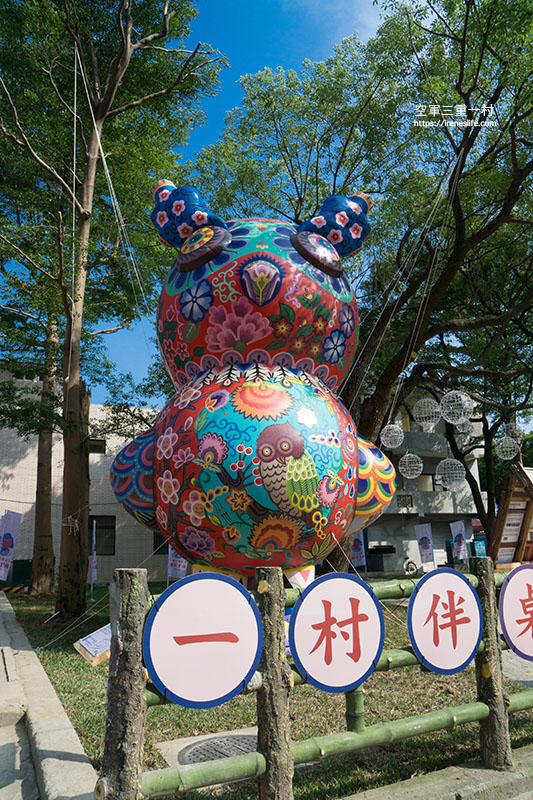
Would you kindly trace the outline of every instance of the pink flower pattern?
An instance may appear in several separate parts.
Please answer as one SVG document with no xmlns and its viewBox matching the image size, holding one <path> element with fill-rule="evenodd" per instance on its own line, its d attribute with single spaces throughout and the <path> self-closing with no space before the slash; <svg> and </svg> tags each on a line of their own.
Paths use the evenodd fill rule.
<svg viewBox="0 0 533 800">
<path fill-rule="evenodd" d="M 326 219 L 322 216 L 316 216 L 311 219 L 311 223 L 312 223 L 318 228 L 322 228 L 326 223 Z"/>
<path fill-rule="evenodd" d="M 187 238 L 189 236 L 193 233 L 193 228 L 189 225 L 187 223 L 183 223 L 179 226 L 178 227 L 178 231 L 179 235 L 183 238 Z"/>
<path fill-rule="evenodd" d="M 202 494 L 194 489 L 190 494 L 188 499 L 183 504 L 183 510 L 189 517 L 193 525 L 200 526 L 205 515 L 205 507 L 202 501 Z"/>
<path fill-rule="evenodd" d="M 200 227 L 207 224 L 208 219 L 208 215 L 204 212 L 199 210 L 192 214 L 192 219 L 196 224 L 199 228 Z"/>
<path fill-rule="evenodd" d="M 177 434 L 173 431 L 171 427 L 168 427 L 163 435 L 157 440 L 157 451 L 156 456 L 158 459 L 165 458 L 170 458 L 174 447 L 177 442 L 178 438 Z"/>
<path fill-rule="evenodd" d="M 156 218 L 158 226 L 163 227 L 168 221 L 168 217 L 165 211 L 159 211 Z"/>
<path fill-rule="evenodd" d="M 172 208 L 172 212 L 177 216 L 181 215 L 185 209 L 185 204 L 183 200 L 176 200 L 173 205 Z"/>
<path fill-rule="evenodd" d="M 349 220 L 349 218 L 345 211 L 341 211 L 336 214 L 335 218 L 338 225 L 345 226 Z"/>
<path fill-rule="evenodd" d="M 342 241 L 343 237 L 341 232 L 336 229 L 332 229 L 326 238 L 334 245 Z"/>
<path fill-rule="evenodd" d="M 179 499 L 178 494 L 180 487 L 180 481 L 176 478 L 172 478 L 171 470 L 165 470 L 162 477 L 158 477 L 157 482 L 157 486 L 161 494 L 162 501 L 166 504 L 176 505 Z"/>
<path fill-rule="evenodd" d="M 355 223 L 349 228 L 351 236 L 355 239 L 360 238 L 363 229 L 362 228 L 359 224 Z"/>
<path fill-rule="evenodd" d="M 194 454 L 190 447 L 184 448 L 179 448 L 177 452 L 172 456 L 172 461 L 176 469 L 179 469 L 187 463 L 193 460 Z"/>
<path fill-rule="evenodd" d="M 207 331 L 206 342 L 212 352 L 221 352 L 232 349 L 243 352 L 247 345 L 255 341 L 262 339 L 270 334 L 270 325 L 268 319 L 258 312 L 254 312 L 251 303 L 242 295 L 234 302 L 230 313 L 222 306 L 213 306 L 209 311 L 210 326 Z"/>
</svg>

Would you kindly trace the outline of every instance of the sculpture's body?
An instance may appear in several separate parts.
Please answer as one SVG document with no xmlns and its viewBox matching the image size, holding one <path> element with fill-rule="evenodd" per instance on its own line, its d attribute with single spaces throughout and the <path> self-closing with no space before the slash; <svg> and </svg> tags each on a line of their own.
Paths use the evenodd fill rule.
<svg viewBox="0 0 533 800">
<path fill-rule="evenodd" d="M 160 413 L 154 427 L 121 451 L 112 468 L 112 485 L 123 506 L 145 525 L 160 529 L 174 547 L 196 566 L 246 576 L 263 562 L 290 570 L 302 569 L 325 557 L 357 519 L 357 528 L 378 516 L 394 495 L 394 471 L 388 460 L 371 443 L 359 439 L 351 416 L 329 390 L 336 388 L 351 365 L 357 342 L 357 309 L 352 287 L 344 275 L 339 253 L 354 252 L 368 232 L 366 197 L 329 198 L 318 216 L 298 228 L 282 221 L 251 219 L 226 223 L 206 211 L 197 191 L 161 183 L 155 190 L 156 207 L 151 217 L 163 240 L 178 248 L 178 258 L 166 279 L 158 309 L 158 335 L 165 364 L 178 390 Z M 363 468 L 358 479 L 358 460 Z"/>
</svg>

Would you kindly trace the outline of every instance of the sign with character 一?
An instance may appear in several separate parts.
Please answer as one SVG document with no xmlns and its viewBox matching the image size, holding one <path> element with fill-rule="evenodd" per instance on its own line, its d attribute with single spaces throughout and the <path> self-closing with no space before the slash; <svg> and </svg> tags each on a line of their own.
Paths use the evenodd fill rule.
<svg viewBox="0 0 533 800">
<path fill-rule="evenodd" d="M 443 674 L 452 674 L 462 671 L 474 657 L 480 643 L 482 631 L 482 612 L 477 594 L 465 577 L 457 571 L 449 568 L 440 568 L 429 573 L 418 582 L 411 597 L 408 609 L 408 629 L 412 646 L 421 663 L 430 670 Z"/>
<path fill-rule="evenodd" d="M 308 682 L 320 689 L 333 693 L 350 691 L 360 685 L 374 670 L 383 648 L 384 636 L 384 622 L 380 604 L 367 584 L 354 575 L 343 573 L 334 573 L 317 578 L 302 594 L 294 606 L 291 616 L 289 634 L 291 652 L 298 669 Z"/>
<path fill-rule="evenodd" d="M 201 573 L 181 579 L 161 594 L 148 614 L 143 635 L 143 656 L 148 673 L 155 686 L 169 700 L 187 707 L 206 708 L 222 704 L 240 692 L 250 680 L 258 665 L 263 647 L 263 630 L 259 611 L 251 595 L 234 579 L 223 574 Z"/>
</svg>

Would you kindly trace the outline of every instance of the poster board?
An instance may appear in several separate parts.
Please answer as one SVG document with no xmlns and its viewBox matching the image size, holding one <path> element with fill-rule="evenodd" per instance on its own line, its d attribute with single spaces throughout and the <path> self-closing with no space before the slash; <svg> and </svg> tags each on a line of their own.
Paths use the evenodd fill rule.
<svg viewBox="0 0 533 800">
<path fill-rule="evenodd" d="M 92 666 L 96 666 L 110 658 L 111 631 L 111 623 L 108 624 L 75 642 L 73 646 L 89 663 Z"/>
<path fill-rule="evenodd" d="M 513 464 L 508 475 L 505 489 L 501 498 L 496 519 L 489 543 L 489 553 L 496 565 L 496 569 L 507 570 L 525 561 L 530 561 L 533 554 L 533 533 L 531 529 L 533 518 L 533 468 L 526 468 L 519 464 Z"/>
</svg>

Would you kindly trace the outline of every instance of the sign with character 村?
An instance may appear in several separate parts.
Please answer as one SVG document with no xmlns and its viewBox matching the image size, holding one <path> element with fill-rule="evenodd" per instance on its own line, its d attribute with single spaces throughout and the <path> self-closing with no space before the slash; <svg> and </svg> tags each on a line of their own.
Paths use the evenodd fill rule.
<svg viewBox="0 0 533 800">
<path fill-rule="evenodd" d="M 374 670 L 383 648 L 384 636 L 384 621 L 380 604 L 368 585 L 354 575 L 343 573 L 334 573 L 317 578 L 302 594 L 294 606 L 291 616 L 289 631 L 290 648 L 298 670 L 315 687 L 333 693 L 346 692 L 355 688 L 365 681 Z"/>
</svg>

